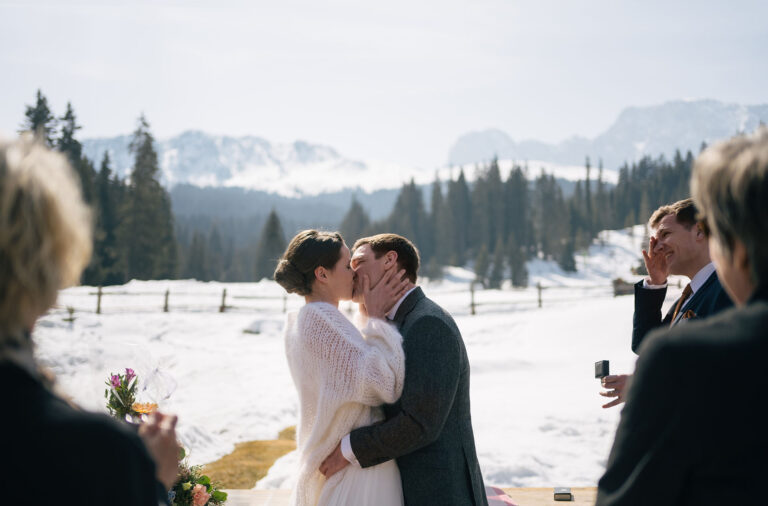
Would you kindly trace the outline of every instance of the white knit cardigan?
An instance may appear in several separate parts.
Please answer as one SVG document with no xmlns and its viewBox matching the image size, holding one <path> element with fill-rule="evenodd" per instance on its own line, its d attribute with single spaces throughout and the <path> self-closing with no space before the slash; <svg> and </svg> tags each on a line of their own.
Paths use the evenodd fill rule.
<svg viewBox="0 0 768 506">
<path fill-rule="evenodd" d="M 307 303 L 300 311 L 287 314 L 285 329 L 286 353 L 291 374 L 299 394 L 300 410 L 297 438 L 299 457 L 299 467 L 291 502 L 295 506 L 316 506 L 326 478 L 319 472 L 319 466 L 345 435 L 355 428 L 368 425 L 384 418 L 378 405 L 396 401 L 402 392 L 405 369 L 405 361 L 402 345 L 402 337 L 392 325 L 382 320 L 370 319 L 360 331 L 333 305 L 321 302 Z"/>
</svg>

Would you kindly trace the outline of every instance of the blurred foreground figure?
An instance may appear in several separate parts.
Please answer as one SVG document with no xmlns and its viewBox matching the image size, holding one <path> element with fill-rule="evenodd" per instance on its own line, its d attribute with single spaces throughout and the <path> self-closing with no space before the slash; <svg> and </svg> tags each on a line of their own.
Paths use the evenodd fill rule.
<svg viewBox="0 0 768 506">
<path fill-rule="evenodd" d="M 176 417 L 158 415 L 137 431 L 106 416 L 83 412 L 55 395 L 46 376 L 40 372 L 34 357 L 31 332 L 36 320 L 54 304 L 59 289 L 76 283 L 91 254 L 91 214 L 82 200 L 74 174 L 64 157 L 26 138 L 10 143 L 0 141 L 0 379 L 4 408 L 0 423 L 0 475 L 3 481 L 0 503 L 19 505 L 109 505 L 154 506 L 167 503 L 167 491 L 173 484 L 177 471 L 178 448 L 175 436 Z"/>
<path fill-rule="evenodd" d="M 652 333 L 643 345 L 605 473 L 599 482 L 597 505 L 661 504 L 765 504 L 766 497 L 763 479 L 768 473 L 768 432 L 766 428 L 768 377 L 764 363 L 768 350 L 768 183 L 768 129 L 762 127 L 754 135 L 737 137 L 709 148 L 697 158 L 692 177 L 692 194 L 709 237 L 710 253 L 720 280 L 737 307 L 704 320 Z"/>
</svg>

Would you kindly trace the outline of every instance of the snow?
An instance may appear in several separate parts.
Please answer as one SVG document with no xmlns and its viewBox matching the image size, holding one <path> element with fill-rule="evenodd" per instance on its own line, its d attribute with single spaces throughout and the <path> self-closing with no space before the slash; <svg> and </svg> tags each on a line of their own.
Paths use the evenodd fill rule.
<svg viewBox="0 0 768 506">
<path fill-rule="evenodd" d="M 620 413 L 619 409 L 604 410 L 593 370 L 594 361 L 610 359 L 612 372 L 632 372 L 635 358 L 630 349 L 633 297 L 613 297 L 609 282 L 616 277 L 635 281 L 628 268 L 638 265 L 643 226 L 632 230 L 605 232 L 587 254 L 577 255 L 578 273 L 563 273 L 554 263 L 537 259 L 529 263 L 531 285 L 528 289 L 476 290 L 477 316 L 469 312 L 471 272 L 458 267 L 447 268 L 444 281 L 423 283 L 425 292 L 454 315 L 465 340 L 471 366 L 472 414 L 479 460 L 487 484 L 499 486 L 592 486 L 602 474 Z M 286 363 L 282 339 L 283 307 L 298 309 L 304 301 L 294 296 L 286 297 L 274 282 L 229 284 L 182 281 L 133 281 L 123 286 L 105 289 L 101 315 L 95 314 L 96 300 L 94 287 L 78 287 L 62 291 L 57 308 L 40 320 L 33 333 L 39 359 L 56 373 L 61 391 L 89 410 L 104 411 L 104 382 L 109 374 L 132 366 L 142 379 L 140 400 L 159 402 L 163 411 L 179 414 L 179 433 L 193 463 L 206 463 L 231 452 L 237 442 L 271 438 L 297 421 L 297 398 Z M 258 487 L 284 487 L 296 456 L 291 454 L 279 460 Z M 218 312 L 224 287 L 231 310 Z M 543 307 L 538 309 L 536 283 L 543 284 Z M 667 305 L 681 292 L 676 285 L 668 290 Z M 170 290 L 169 313 L 162 312 L 165 290 Z M 75 322 L 66 322 L 67 306 L 75 308 Z M 348 310 L 352 305 L 342 302 L 341 309 Z"/>
</svg>

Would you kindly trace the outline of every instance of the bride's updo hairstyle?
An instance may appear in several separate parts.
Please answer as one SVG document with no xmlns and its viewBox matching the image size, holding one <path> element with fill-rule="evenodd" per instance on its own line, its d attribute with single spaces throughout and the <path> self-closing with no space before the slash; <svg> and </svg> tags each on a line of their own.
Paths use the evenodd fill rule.
<svg viewBox="0 0 768 506">
<path fill-rule="evenodd" d="M 292 239 L 283 255 L 279 261 L 274 274 L 274 279 L 289 293 L 294 293 L 304 296 L 311 294 L 315 277 L 314 272 L 316 268 L 321 266 L 331 270 L 336 264 L 341 256 L 341 248 L 344 244 L 342 236 L 337 232 L 323 232 L 315 230 L 306 230 L 299 233 Z"/>
</svg>

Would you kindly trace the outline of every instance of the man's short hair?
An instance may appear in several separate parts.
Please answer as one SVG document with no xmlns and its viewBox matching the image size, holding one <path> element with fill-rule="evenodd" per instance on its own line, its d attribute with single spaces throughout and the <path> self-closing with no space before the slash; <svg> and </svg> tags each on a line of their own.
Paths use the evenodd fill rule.
<svg viewBox="0 0 768 506">
<path fill-rule="evenodd" d="M 648 223 L 651 229 L 657 228 L 662 219 L 666 216 L 670 215 L 674 215 L 678 223 L 689 229 L 697 223 L 697 209 L 692 198 L 688 198 L 671 204 L 662 206 L 657 209 L 651 216 Z"/>
<path fill-rule="evenodd" d="M 389 233 L 386 233 L 358 239 L 353 246 L 353 251 L 367 243 L 377 258 L 389 251 L 393 251 L 397 253 L 397 261 L 400 267 L 405 270 L 406 277 L 415 284 L 420 263 L 420 258 L 418 250 L 414 244 L 406 238 L 396 234 Z"/>
<path fill-rule="evenodd" d="M 748 257 L 752 281 L 757 287 L 768 283 L 768 214 L 765 209 L 768 204 L 768 127 L 762 125 L 754 134 L 738 136 L 712 146 L 701 153 L 694 163 L 691 184 L 693 196 L 701 211 L 709 232 L 718 243 L 722 252 L 730 259 L 733 252 L 734 241 L 739 240 L 744 244 Z"/>
</svg>

